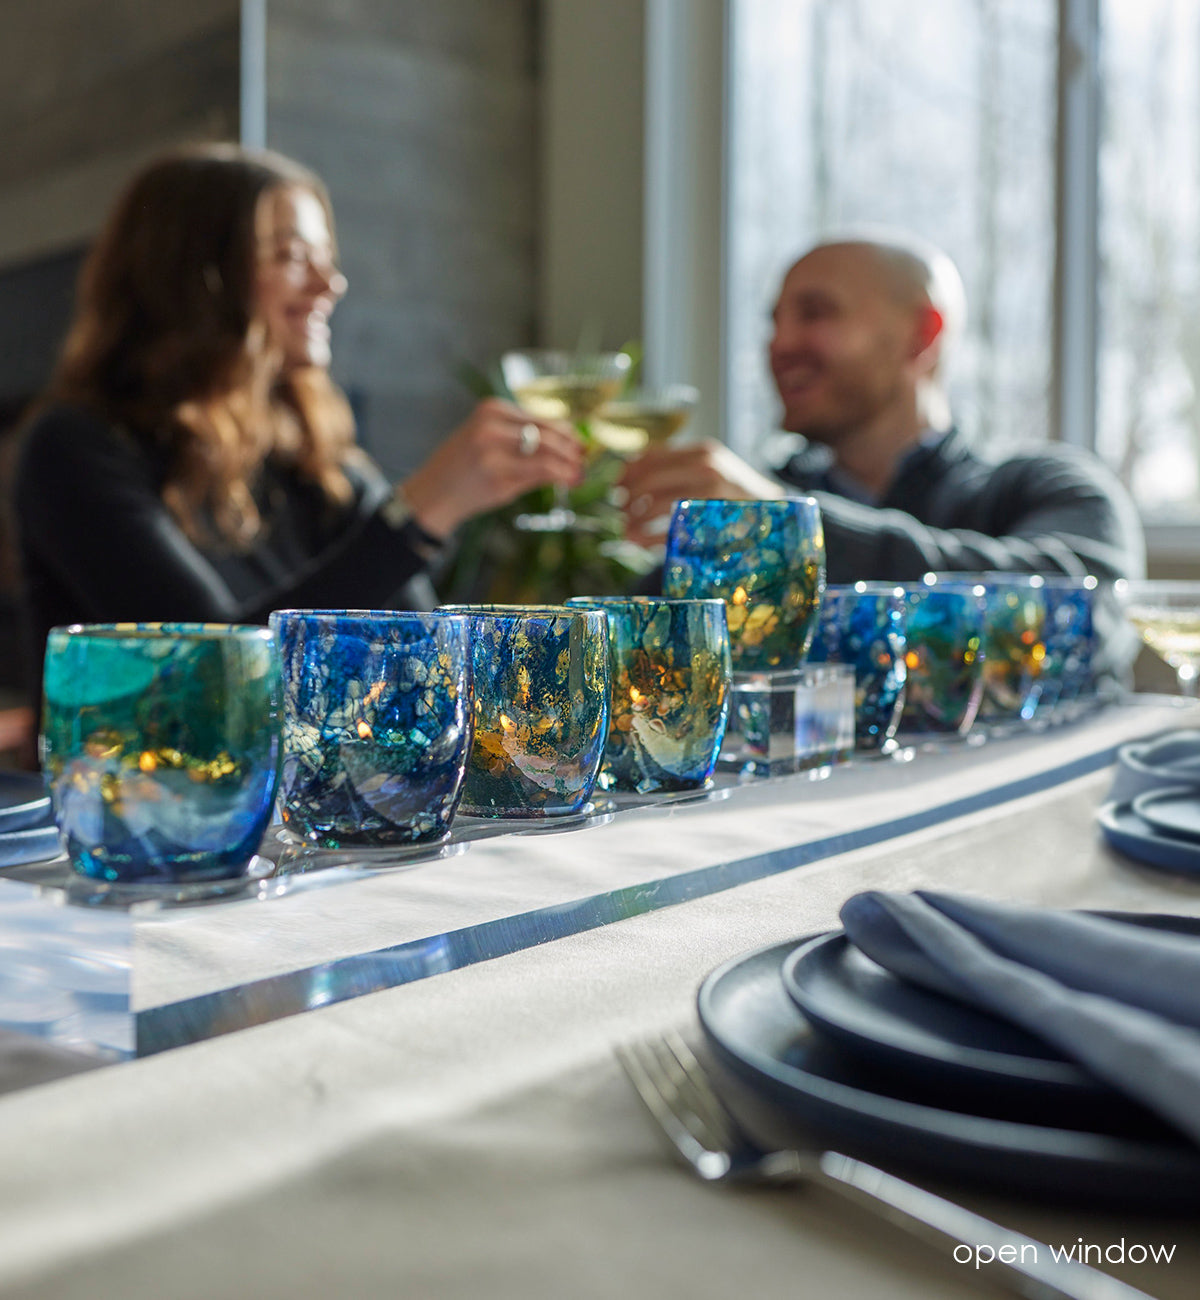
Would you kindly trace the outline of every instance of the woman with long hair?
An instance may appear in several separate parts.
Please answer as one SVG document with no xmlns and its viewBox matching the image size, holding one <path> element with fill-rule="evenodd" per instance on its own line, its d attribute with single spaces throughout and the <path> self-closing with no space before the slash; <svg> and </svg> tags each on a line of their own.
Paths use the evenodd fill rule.
<svg viewBox="0 0 1200 1300">
<path fill-rule="evenodd" d="M 348 286 L 338 267 L 330 201 L 316 175 L 279 154 L 224 144 L 185 148 L 151 163 L 129 184 L 82 267 L 76 310 L 55 375 L 27 430 L 17 474 L 15 516 L 34 651 L 38 660 L 49 627 L 69 622 L 177 620 L 263 622 L 272 609 L 289 606 L 394 607 L 421 603 L 405 585 L 421 577 L 458 524 L 544 483 L 577 483 L 583 462 L 578 441 L 566 425 L 533 419 L 505 401 L 483 401 L 418 470 L 394 489 L 357 445 L 349 405 L 330 377 L 330 315 Z"/>
</svg>

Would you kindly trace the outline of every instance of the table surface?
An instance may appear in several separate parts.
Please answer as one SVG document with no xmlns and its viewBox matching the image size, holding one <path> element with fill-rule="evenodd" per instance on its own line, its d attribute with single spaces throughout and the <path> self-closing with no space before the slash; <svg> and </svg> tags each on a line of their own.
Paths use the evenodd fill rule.
<svg viewBox="0 0 1200 1300">
<path fill-rule="evenodd" d="M 397 986 L 0 1097 L 0 1292 L 7 1297 L 316 1297 L 394 1294 L 446 1297 L 755 1296 L 937 1297 L 981 1294 L 975 1273 L 820 1191 L 701 1186 L 671 1161 L 611 1056 L 614 1044 L 672 1025 L 693 1033 L 695 988 L 707 972 L 736 953 L 834 925 L 841 902 L 859 889 L 928 886 L 1046 904 L 1200 913 L 1200 881 L 1148 872 L 1111 853 L 1098 836 L 1093 816 L 1112 779 L 1105 762 L 1118 742 L 1196 721 L 1197 711 L 1158 700 L 1043 735 L 926 755 L 901 768 L 871 763 L 821 782 L 765 782 L 719 802 L 630 813 L 583 832 L 491 839 L 459 857 L 263 902 L 161 913 L 137 920 L 138 995 L 151 1010 L 413 944 L 428 954 L 435 937 L 476 932 L 498 936 L 494 948 L 412 966 Z M 1194 1296 L 1200 1289 L 1200 1246 L 1191 1222 L 1041 1208 L 955 1189 L 956 1199 L 1049 1242 L 1176 1244 L 1171 1264 L 1112 1269 L 1154 1297 Z"/>
</svg>

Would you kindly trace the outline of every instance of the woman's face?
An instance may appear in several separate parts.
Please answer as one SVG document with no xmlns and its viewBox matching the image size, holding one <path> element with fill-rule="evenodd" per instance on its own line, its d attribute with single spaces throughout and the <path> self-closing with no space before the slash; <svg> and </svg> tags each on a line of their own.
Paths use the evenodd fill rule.
<svg viewBox="0 0 1200 1300">
<path fill-rule="evenodd" d="M 258 315 L 266 325 L 268 342 L 282 354 L 284 370 L 315 366 L 325 368 L 331 361 L 329 317 L 348 284 L 336 265 L 326 212 L 316 194 L 302 187 L 281 187 L 264 195 L 258 209 L 258 254 L 256 287 Z"/>
</svg>

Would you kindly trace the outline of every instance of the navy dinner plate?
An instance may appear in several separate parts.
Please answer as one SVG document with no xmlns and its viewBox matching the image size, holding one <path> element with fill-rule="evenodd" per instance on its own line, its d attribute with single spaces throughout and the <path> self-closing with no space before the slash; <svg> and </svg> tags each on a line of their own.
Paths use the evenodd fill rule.
<svg viewBox="0 0 1200 1300">
<path fill-rule="evenodd" d="M 1091 1076 L 1018 1027 L 896 977 L 861 952 L 840 930 L 801 944 L 785 958 L 781 970 L 784 988 L 813 1027 L 847 1048 L 885 1066 L 910 1073 L 928 1083 L 942 1081 L 949 1087 L 1005 1088 L 1023 1093 L 1031 1106 L 1060 1100 L 1072 1103 L 1108 1091 Z"/>
<path fill-rule="evenodd" d="M 1036 1037 L 999 1018 L 895 976 L 861 952 L 841 930 L 799 944 L 785 959 L 780 970 L 785 989 L 816 1032 L 871 1066 L 919 1088 L 924 1099 L 944 1101 L 960 1109 L 964 1105 L 1002 1117 L 1078 1127 L 1081 1118 L 1107 1129 L 1120 1128 L 1132 1113 L 1132 1103 Z M 1108 913 L 1137 924 L 1200 936 L 1200 918 Z"/>
<path fill-rule="evenodd" d="M 51 805 L 41 775 L 12 772 L 0 772 L 0 868 L 33 863 L 57 857 L 61 851 L 59 835 L 53 821 Z"/>
<path fill-rule="evenodd" d="M 52 817 L 50 800 L 46 792 L 42 776 L 35 774 L 11 772 L 0 772 L 0 833 L 25 829 L 34 826 L 50 824 Z"/>
<path fill-rule="evenodd" d="M 1138 814 L 1131 803 L 1108 802 L 1096 813 L 1098 826 L 1111 846 L 1127 856 L 1143 864 L 1184 875 L 1200 875 L 1200 840 L 1193 840 L 1159 830 Z"/>
<path fill-rule="evenodd" d="M 1142 1136 L 1008 1119 L 924 1100 L 917 1089 L 904 1089 L 822 1042 L 786 992 L 780 974 L 781 965 L 799 941 L 789 941 L 736 958 L 715 971 L 703 982 L 697 999 L 701 1027 L 729 1085 L 729 1101 L 759 1138 L 782 1145 L 816 1144 L 923 1177 L 951 1180 L 1076 1207 L 1084 1204 L 1164 1209 L 1200 1206 L 1200 1151 L 1171 1129 L 1146 1116 Z M 1129 1102 L 1132 1129 L 1142 1128 L 1145 1112 Z"/>
<path fill-rule="evenodd" d="M 1132 811 L 1156 831 L 1200 843 L 1200 790 L 1194 787 L 1180 787 L 1176 786 L 1147 792 L 1135 798 L 1131 803 Z"/>
</svg>

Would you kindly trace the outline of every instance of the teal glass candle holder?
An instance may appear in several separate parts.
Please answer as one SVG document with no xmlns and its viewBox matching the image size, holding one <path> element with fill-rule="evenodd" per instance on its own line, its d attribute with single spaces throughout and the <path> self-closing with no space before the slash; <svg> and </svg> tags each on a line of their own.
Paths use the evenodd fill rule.
<svg viewBox="0 0 1200 1300">
<path fill-rule="evenodd" d="M 984 587 L 975 581 L 946 581 L 931 585 L 924 583 L 902 583 L 905 594 L 906 656 L 907 680 L 900 730 L 904 732 L 968 732 L 975 722 L 983 696 L 983 653 Z"/>
<path fill-rule="evenodd" d="M 984 692 L 977 718 L 990 723 L 1030 721 L 1038 710 L 1043 694 L 1046 653 L 1045 636 L 1047 613 L 1044 578 L 1038 574 L 985 571 L 976 573 L 927 573 L 922 580 L 928 585 L 978 583 L 983 589 L 984 609 L 982 643 Z"/>
<path fill-rule="evenodd" d="M 763 501 L 687 500 L 677 503 L 668 533 L 664 579 L 664 594 L 678 598 L 719 598 L 725 600 L 734 671 L 743 673 L 795 668 L 803 661 L 815 628 L 818 602 L 825 583 L 825 546 L 819 507 L 811 497 Z"/>
<path fill-rule="evenodd" d="M 59 627 L 49 634 L 45 657 L 42 762 L 59 830 L 75 871 L 103 882 L 173 884 L 224 879 L 244 874 L 269 822 L 277 789 L 281 748 L 280 673 L 274 639 L 266 628 L 195 624 L 120 624 Z"/>
<path fill-rule="evenodd" d="M 718 599 L 697 600 L 644 597 L 577 597 L 566 601 L 569 608 L 601 609 L 607 617 L 611 690 L 608 735 L 599 782 L 604 789 L 648 793 L 702 788 L 713 774 L 726 726 L 732 668 L 724 602 Z"/>
<path fill-rule="evenodd" d="M 898 728 L 904 703 L 907 675 L 904 589 L 894 584 L 859 582 L 852 585 L 827 586 L 820 600 L 817 629 L 808 653 L 809 663 L 839 663 L 853 667 L 855 678 L 855 740 L 858 750 L 875 751 L 890 745 Z"/>
<path fill-rule="evenodd" d="M 323 848 L 420 844 L 446 838 L 462 789 L 471 740 L 469 629 L 465 618 L 434 614 L 373 611 L 295 610 L 273 612 L 269 620 L 280 647 L 284 695 L 284 758 L 280 794 L 281 815 L 286 826 L 308 843 Z"/>
<path fill-rule="evenodd" d="M 609 670 L 606 615 L 601 611 L 551 606 L 460 606 L 443 606 L 443 612 L 465 615 L 470 625 L 473 684 L 474 735 L 460 811 L 476 816 L 525 819 L 578 813 L 587 803 L 598 779 L 608 726 Z"/>
</svg>

